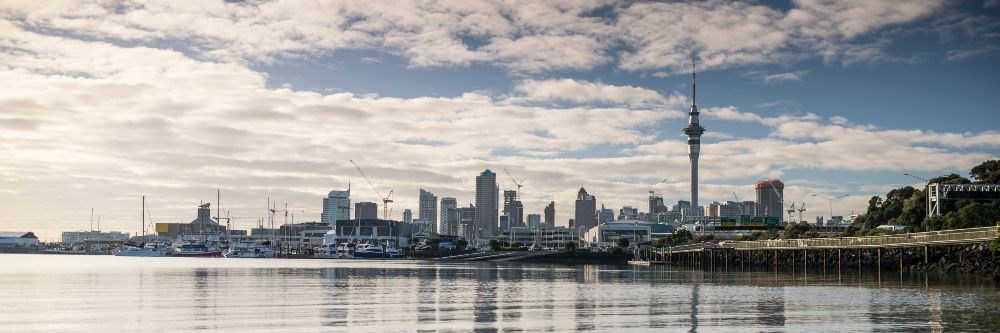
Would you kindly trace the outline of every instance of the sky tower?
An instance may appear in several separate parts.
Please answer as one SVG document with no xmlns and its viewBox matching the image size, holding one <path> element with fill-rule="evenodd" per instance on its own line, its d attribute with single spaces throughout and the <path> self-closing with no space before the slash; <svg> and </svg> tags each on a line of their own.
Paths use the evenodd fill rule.
<svg viewBox="0 0 1000 333">
<path fill-rule="evenodd" d="M 692 211 L 696 212 L 698 208 L 698 161 L 700 150 L 700 139 L 705 130 L 699 123 L 699 114 L 696 103 L 696 74 L 694 61 L 692 61 L 692 102 L 689 114 L 689 121 L 687 126 L 683 129 L 683 133 L 688 136 L 688 145 L 689 157 L 691 165 L 691 199 Z"/>
</svg>

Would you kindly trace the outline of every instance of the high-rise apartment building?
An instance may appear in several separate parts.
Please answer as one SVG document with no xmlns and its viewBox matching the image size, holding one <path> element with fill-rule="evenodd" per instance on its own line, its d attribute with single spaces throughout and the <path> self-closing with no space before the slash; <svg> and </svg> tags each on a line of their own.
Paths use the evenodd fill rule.
<svg viewBox="0 0 1000 333">
<path fill-rule="evenodd" d="M 550 201 L 550 202 L 544 209 L 544 222 L 547 227 L 554 228 L 555 226 L 555 214 L 554 201 Z"/>
<path fill-rule="evenodd" d="M 321 223 L 334 223 L 338 220 L 350 220 L 350 184 L 347 190 L 343 191 L 333 190 L 328 193 L 328 197 L 323 198 L 323 209 L 321 215 Z"/>
<path fill-rule="evenodd" d="M 437 219 L 438 209 L 437 196 L 430 192 L 422 189 L 419 189 L 419 206 L 418 215 L 419 219 L 434 226 L 435 231 L 437 226 Z"/>
<path fill-rule="evenodd" d="M 755 186 L 757 202 L 757 216 L 772 217 L 782 218 L 783 214 L 783 192 L 784 184 L 779 180 L 774 179 L 770 180 L 765 180 L 756 182 Z"/>
<path fill-rule="evenodd" d="M 457 200 L 452 197 L 444 197 L 440 199 L 440 210 L 438 232 L 445 235 L 458 235 L 457 231 L 458 227 L 459 217 L 456 210 L 457 208 Z"/>
<path fill-rule="evenodd" d="M 475 240 L 487 240 L 498 234 L 498 223 L 499 189 L 497 183 L 497 177 L 495 173 L 488 169 L 476 177 L 476 189 L 475 208 L 476 212 L 475 221 Z"/>
<path fill-rule="evenodd" d="M 523 205 L 517 198 L 517 192 L 513 190 L 506 190 L 503 192 L 504 196 L 504 215 L 508 217 L 508 222 L 510 227 L 524 227 L 523 210 Z"/>
<path fill-rule="evenodd" d="M 403 215 L 403 222 L 408 223 L 412 223 L 413 221 L 413 217 L 412 210 L 410 209 L 405 209 L 403 212 L 402 217 Z"/>
</svg>

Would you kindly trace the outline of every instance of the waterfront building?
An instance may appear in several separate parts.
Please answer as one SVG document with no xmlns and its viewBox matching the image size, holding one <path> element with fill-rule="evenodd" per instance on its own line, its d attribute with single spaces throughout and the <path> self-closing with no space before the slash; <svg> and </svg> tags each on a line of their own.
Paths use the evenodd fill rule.
<svg viewBox="0 0 1000 333">
<path fill-rule="evenodd" d="M 376 203 L 370 202 L 359 202 L 355 204 L 355 219 L 374 219 L 378 218 L 378 208 Z"/>
<path fill-rule="evenodd" d="M 475 236 L 474 240 L 488 240 L 497 234 L 498 225 L 499 191 L 496 174 L 487 168 L 486 170 L 476 177 L 476 189 L 475 208 L 476 212 L 475 223 Z"/>
<path fill-rule="evenodd" d="M 540 243 L 541 237 L 541 233 L 537 231 L 533 231 L 523 227 L 512 227 L 507 230 L 502 231 L 500 235 L 497 238 L 498 241 L 504 241 L 512 245 L 515 243 L 520 243 L 524 246 L 529 246 L 533 244 Z"/>
<path fill-rule="evenodd" d="M 619 238 L 627 238 L 632 246 L 645 242 L 649 242 L 653 230 L 652 223 L 645 221 L 634 219 L 619 220 L 609 223 L 596 226 L 585 231 L 581 238 L 584 243 L 591 247 L 609 248 L 615 246 Z"/>
<path fill-rule="evenodd" d="M 408 223 L 412 223 L 413 221 L 413 217 L 412 210 L 410 209 L 406 209 L 403 211 L 402 218 L 403 222 Z"/>
<path fill-rule="evenodd" d="M 546 227 L 539 231 L 538 230 L 540 242 L 540 246 L 548 248 L 561 249 L 568 243 L 572 242 L 579 245 L 579 237 L 580 233 L 579 230 L 573 228 L 559 227 L 549 228 L 551 227 Z"/>
<path fill-rule="evenodd" d="M 756 182 L 755 186 L 757 203 L 756 215 L 766 217 L 776 217 L 780 219 L 783 217 L 783 192 L 784 184 L 780 180 L 774 179 L 769 180 L 764 180 Z"/>
<path fill-rule="evenodd" d="M 288 249 L 303 249 L 316 247 L 322 245 L 323 238 L 326 233 L 333 229 L 333 223 L 317 222 L 305 222 L 303 223 L 286 224 L 279 226 L 277 233 L 277 239 L 281 247 Z"/>
<path fill-rule="evenodd" d="M 506 190 L 503 192 L 504 200 L 504 215 L 507 216 L 509 225 L 513 227 L 524 227 L 523 212 L 523 205 L 517 198 L 517 192 L 513 190 Z"/>
<path fill-rule="evenodd" d="M 457 230 L 458 225 L 457 200 L 452 197 L 444 197 L 440 199 L 440 211 L 438 229 L 438 233 L 445 235 L 458 235 Z"/>
<path fill-rule="evenodd" d="M 338 219 L 350 219 L 350 183 L 346 191 L 331 190 L 326 198 L 323 198 L 323 209 L 321 215 L 321 222 L 326 223 L 332 223 Z"/>
<path fill-rule="evenodd" d="M 574 228 L 585 230 L 593 227 L 597 225 L 595 217 L 596 205 L 596 197 L 587 193 L 587 192 L 582 186 L 578 192 L 577 199 L 575 203 L 575 209 Z"/>
<path fill-rule="evenodd" d="M 420 233 L 417 224 L 403 223 L 398 221 L 378 219 L 357 219 L 355 220 L 337 220 L 333 230 L 325 235 L 323 242 L 330 244 L 338 244 L 352 242 L 359 244 L 388 244 L 397 248 L 409 246 L 409 240 Z"/>
<path fill-rule="evenodd" d="M 688 137 L 688 150 L 691 169 L 691 199 L 690 203 L 692 207 L 699 207 L 698 202 L 698 163 L 700 151 L 700 141 L 701 135 L 705 132 L 705 128 L 700 125 L 699 120 L 699 112 L 696 103 L 696 75 L 693 61 L 692 63 L 692 103 L 690 108 L 688 125 L 683 129 L 683 133 Z"/>
<path fill-rule="evenodd" d="M 66 232 L 62 232 L 62 243 L 67 245 L 72 244 L 111 244 L 124 242 L 129 239 L 129 233 L 114 231 L 105 232 L 99 231 L 70 231 Z"/>
<path fill-rule="evenodd" d="M 419 189 L 419 205 L 418 218 L 426 223 L 428 222 L 436 227 L 432 229 L 432 230 L 436 230 L 437 221 L 438 221 L 438 200 L 437 196 L 430 192 L 422 189 Z"/>
<path fill-rule="evenodd" d="M 38 244 L 38 238 L 33 232 L 8 232 L 0 231 L 0 247 L 23 247 L 34 246 Z"/>
<path fill-rule="evenodd" d="M 554 228 L 555 226 L 555 212 L 554 201 L 550 201 L 550 202 L 544 209 L 544 222 L 547 227 Z"/>
</svg>

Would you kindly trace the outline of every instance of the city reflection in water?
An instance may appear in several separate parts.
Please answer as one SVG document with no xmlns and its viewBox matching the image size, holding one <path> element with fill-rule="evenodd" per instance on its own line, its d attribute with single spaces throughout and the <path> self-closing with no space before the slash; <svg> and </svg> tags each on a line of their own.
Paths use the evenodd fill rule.
<svg viewBox="0 0 1000 333">
<path fill-rule="evenodd" d="M 207 330 L 228 332 L 300 330 L 481 332 L 522 331 L 728 331 L 732 330 L 804 332 L 813 331 L 1000 331 L 1000 322 L 994 318 L 1000 307 L 1000 293 L 995 282 L 967 277 L 892 273 L 893 278 L 879 280 L 876 273 L 844 275 L 815 272 L 782 273 L 731 270 L 707 271 L 662 267 L 575 266 L 504 263 L 446 263 L 395 261 L 167 259 L 123 260 L 111 257 L 82 257 L 66 260 L 57 256 L 4 256 L 6 265 L 0 268 L 0 290 L 10 301 L 0 302 L 0 331 L 101 331 L 106 327 L 145 332 Z"/>
</svg>

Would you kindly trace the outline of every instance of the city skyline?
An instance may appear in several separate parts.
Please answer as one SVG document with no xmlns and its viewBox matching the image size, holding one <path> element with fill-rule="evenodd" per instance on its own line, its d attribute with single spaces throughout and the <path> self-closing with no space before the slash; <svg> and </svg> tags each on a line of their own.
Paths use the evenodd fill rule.
<svg viewBox="0 0 1000 333">
<path fill-rule="evenodd" d="M 754 197 L 754 182 L 772 177 L 785 183 L 786 203 L 807 203 L 806 218 L 829 215 L 827 197 L 848 196 L 833 202 L 834 216 L 863 211 L 870 197 L 904 185 L 924 186 L 903 172 L 927 178 L 953 173 L 968 176 L 969 167 L 1000 156 L 999 100 L 1000 2 L 895 1 L 758 3 L 709 1 L 697 3 L 600 2 L 581 4 L 548 3 L 519 5 L 471 2 L 462 4 L 286 3 L 295 10 L 272 3 L 55 3 L 7 2 L 0 9 L 0 76 L 0 160 L 0 231 L 31 231 L 48 240 L 62 231 L 87 229 L 91 207 L 102 216 L 102 229 L 135 233 L 140 217 L 139 197 L 146 194 L 153 222 L 187 222 L 200 202 L 214 202 L 216 189 L 222 189 L 222 206 L 238 216 L 265 216 L 267 199 L 287 204 L 296 221 L 320 221 L 325 196 L 352 184 L 351 202 L 383 203 L 348 161 L 357 160 L 383 194 L 393 191 L 393 219 L 400 219 L 404 208 L 419 209 L 418 189 L 457 199 L 457 208 L 475 203 L 476 175 L 485 170 L 507 170 L 525 185 L 518 194 L 525 215 L 538 213 L 555 200 L 555 224 L 563 225 L 574 216 L 574 199 L 581 186 L 609 207 L 646 207 L 650 188 L 669 202 L 690 199 L 690 163 L 683 129 L 692 100 L 689 74 L 692 57 L 697 58 L 700 122 L 709 129 L 700 139 L 698 204 Z M 499 191 L 518 189 L 507 176 L 494 178 Z"/>
</svg>

